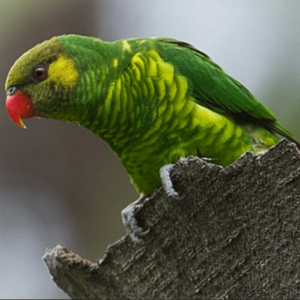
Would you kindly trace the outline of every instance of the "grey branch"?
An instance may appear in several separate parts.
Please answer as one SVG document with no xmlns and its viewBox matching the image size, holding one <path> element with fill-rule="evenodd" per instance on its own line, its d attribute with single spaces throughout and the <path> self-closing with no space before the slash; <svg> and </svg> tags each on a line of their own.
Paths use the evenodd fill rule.
<svg viewBox="0 0 300 300">
<path fill-rule="evenodd" d="M 300 153 L 295 144 L 284 140 L 264 154 L 255 155 L 247 153 L 233 164 L 226 168 L 208 164 L 199 158 L 191 157 L 179 161 L 175 166 L 171 175 L 176 191 L 187 196 L 181 201 L 169 199 L 162 189 L 157 190 L 144 204 L 137 213 L 138 222 L 142 227 L 151 229 L 146 239 L 150 242 L 145 246 L 136 245 L 126 236 L 107 248 L 104 258 L 98 262 L 90 262 L 60 246 L 46 252 L 44 258 L 55 283 L 72 298 L 99 299 L 291 299 L 300 299 Z"/>
</svg>

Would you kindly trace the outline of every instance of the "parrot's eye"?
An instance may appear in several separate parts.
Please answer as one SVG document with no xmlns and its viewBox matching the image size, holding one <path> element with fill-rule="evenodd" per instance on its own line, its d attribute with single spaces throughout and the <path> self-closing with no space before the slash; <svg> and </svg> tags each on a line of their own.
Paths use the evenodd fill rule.
<svg viewBox="0 0 300 300">
<path fill-rule="evenodd" d="M 9 87 L 7 91 L 7 95 L 11 96 L 12 95 L 16 93 L 17 89 L 18 88 L 14 86 L 10 86 L 12 87 Z"/>
<path fill-rule="evenodd" d="M 48 68 L 44 65 L 39 65 L 35 67 L 32 71 L 32 76 L 35 81 L 40 82 L 46 79 L 48 75 Z"/>
</svg>

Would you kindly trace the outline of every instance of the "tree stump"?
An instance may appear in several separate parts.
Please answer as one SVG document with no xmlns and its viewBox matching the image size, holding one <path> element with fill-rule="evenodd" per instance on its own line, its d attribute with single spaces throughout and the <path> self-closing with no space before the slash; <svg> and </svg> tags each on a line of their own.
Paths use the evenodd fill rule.
<svg viewBox="0 0 300 300">
<path fill-rule="evenodd" d="M 293 299 L 300 298 L 300 153 L 295 144 L 284 140 L 266 152 L 254 155 L 248 152 L 227 168 L 214 165 L 195 157 L 179 160 L 176 164 L 171 175 L 176 191 L 186 196 L 184 200 L 175 200 L 168 197 L 162 188 L 156 190 L 153 194 L 136 213 L 140 226 L 151 229 L 146 238 L 147 245 L 134 244 L 128 236 L 124 237 L 108 247 L 102 260 L 98 262 L 91 262 L 60 246 L 46 252 L 44 260 L 56 284 L 72 298 L 99 299 Z"/>
</svg>

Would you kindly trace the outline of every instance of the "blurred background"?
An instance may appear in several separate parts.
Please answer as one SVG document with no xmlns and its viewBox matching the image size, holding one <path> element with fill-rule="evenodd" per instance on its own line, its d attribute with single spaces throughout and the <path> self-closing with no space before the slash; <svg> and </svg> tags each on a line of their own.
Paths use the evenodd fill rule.
<svg viewBox="0 0 300 300">
<path fill-rule="evenodd" d="M 247 0 L 242 1 L 226 0 L 164 0 L 140 1 L 132 0 L 122 1 L 112 0 L 108 1 L 78 0 L 68 1 L 0 0 L 0 87 L 0 142 L 0 298 L 39 298 L 66 298 L 65 294 L 59 290 L 51 280 L 42 260 L 45 249 L 60 244 L 93 261 L 101 259 L 107 246 L 125 234 L 120 217 L 121 210 L 138 197 L 123 168 L 104 142 L 82 127 L 51 120 L 25 120 L 28 130 L 23 130 L 12 123 L 6 113 L 4 83 L 10 67 L 21 54 L 38 43 L 57 35 L 73 33 L 100 37 L 105 40 L 113 40 L 134 37 L 166 36 L 188 41 L 211 56 L 225 71 L 240 81 L 275 112 L 282 123 L 300 139 L 300 18 L 300 0 L 277 0 L 269 1 Z"/>
</svg>

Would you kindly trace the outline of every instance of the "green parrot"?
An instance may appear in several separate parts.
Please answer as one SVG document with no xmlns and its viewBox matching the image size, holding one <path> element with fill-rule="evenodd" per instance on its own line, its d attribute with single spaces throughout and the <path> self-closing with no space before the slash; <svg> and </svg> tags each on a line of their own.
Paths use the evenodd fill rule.
<svg viewBox="0 0 300 300">
<path fill-rule="evenodd" d="M 122 211 L 123 222 L 131 238 L 137 242 L 143 241 L 147 231 L 138 226 L 133 214 L 137 207 L 162 184 L 170 197 L 181 198 L 173 188 L 170 176 L 171 167 L 178 159 L 192 155 L 208 159 L 213 163 L 226 167 L 248 150 L 254 152 L 265 151 L 279 141 L 278 134 L 298 144 L 297 139 L 278 122 L 275 115 L 240 83 L 228 75 L 204 53 L 187 43 L 173 39 L 163 38 L 125 39 L 113 42 L 107 42 L 96 38 L 76 35 L 65 35 L 55 37 L 36 46 L 21 56 L 11 68 L 6 81 L 6 105 L 9 116 L 18 125 L 24 127 L 22 119 L 33 117 L 52 118 L 82 125 L 104 140 L 120 160 L 141 197 Z"/>
</svg>

